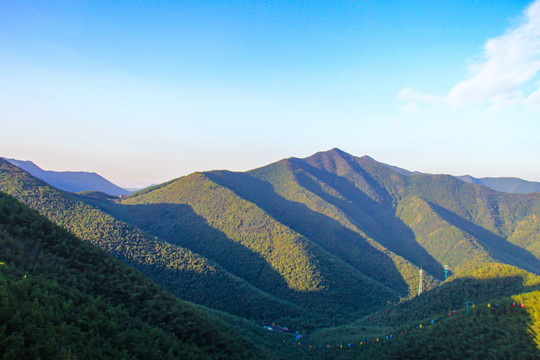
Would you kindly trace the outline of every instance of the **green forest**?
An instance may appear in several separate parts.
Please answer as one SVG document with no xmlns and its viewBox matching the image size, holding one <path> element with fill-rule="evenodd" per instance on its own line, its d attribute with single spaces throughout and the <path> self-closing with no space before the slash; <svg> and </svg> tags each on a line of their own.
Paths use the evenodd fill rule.
<svg viewBox="0 0 540 360">
<path fill-rule="evenodd" d="M 121 198 L 95 192 L 71 193 L 56 189 L 0 158 L 0 352 L 4 359 L 95 358 L 258 358 L 281 359 L 304 358 L 376 358 L 387 359 L 439 358 L 540 359 L 540 250 L 540 194 L 504 194 L 445 175 L 402 174 L 368 157 L 358 158 L 335 149 L 303 159 L 291 158 L 246 172 L 214 171 L 188 175 Z M 419 295 L 419 270 L 424 272 Z M 467 316 L 464 303 L 471 305 Z"/>
<path fill-rule="evenodd" d="M 136 358 L 140 359 L 217 358 L 239 358 L 256 357 L 248 342 L 227 324 L 213 320 L 202 311 L 177 299 L 133 269 L 108 256 L 102 251 L 76 238 L 4 194 L 0 194 L 0 351 L 4 359 L 49 359 L 53 358 L 74 359 L 103 359 Z"/>
<path fill-rule="evenodd" d="M 491 359 L 540 359 L 540 342 L 538 341 L 540 308 L 539 304 L 540 292 L 534 291 L 510 297 L 493 299 L 488 302 L 471 305 L 468 316 L 467 310 L 463 308 L 447 313 L 435 314 L 428 318 L 423 318 L 398 326 L 379 328 L 373 328 L 359 336 L 345 329 L 341 331 L 341 337 L 318 336 L 298 342 L 288 342 L 289 346 L 297 348 L 308 358 L 327 359 Z M 332 329 L 336 334 L 341 329 Z"/>
<path fill-rule="evenodd" d="M 80 196 L 60 191 L 33 177 L 0 158 L 0 189 L 16 198 L 80 238 L 88 241 L 94 245 L 103 249 L 114 257 L 136 268 L 172 293 L 184 299 L 231 313 L 262 320 L 270 318 L 272 314 L 295 317 L 303 310 L 272 297 L 223 269 L 217 264 L 184 248 L 160 240 L 124 222 L 117 220 L 106 213 L 80 200 Z"/>
</svg>

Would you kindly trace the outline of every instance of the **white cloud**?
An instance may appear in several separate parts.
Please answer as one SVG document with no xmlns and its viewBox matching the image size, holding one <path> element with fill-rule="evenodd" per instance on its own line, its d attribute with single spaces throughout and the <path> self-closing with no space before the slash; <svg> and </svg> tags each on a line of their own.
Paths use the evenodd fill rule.
<svg viewBox="0 0 540 360">
<path fill-rule="evenodd" d="M 413 101 L 410 101 L 405 104 L 400 106 L 399 105 L 399 109 L 403 111 L 403 112 L 410 113 L 417 111 L 419 108 L 419 106 L 417 102 Z"/>
<path fill-rule="evenodd" d="M 411 87 L 406 87 L 399 91 L 397 98 L 407 103 L 399 107 L 403 112 L 414 112 L 420 108 L 419 103 L 427 104 L 431 104 L 439 102 L 443 99 L 442 98 L 434 95 L 427 94 L 423 94 L 419 92 L 415 89 Z"/>
<path fill-rule="evenodd" d="M 442 103 L 458 107 L 470 105 L 486 105 L 493 109 L 502 109 L 521 105 L 540 110 L 540 87 L 538 83 L 530 91 L 530 85 L 540 71 L 540 0 L 537 0 L 526 9 L 521 23 L 500 36 L 491 39 L 486 42 L 481 60 L 473 63 L 469 67 L 469 77 L 455 85 L 446 96 L 440 97 L 421 93 L 409 87 L 403 89 L 398 93 L 398 98 L 408 102 L 402 110 L 413 109 L 412 105 Z"/>
<path fill-rule="evenodd" d="M 417 101 L 425 103 L 432 103 L 440 101 L 441 97 L 433 95 L 427 94 L 423 94 L 411 87 L 407 87 L 403 89 L 398 93 L 398 98 L 402 100 L 409 101 Z"/>
<path fill-rule="evenodd" d="M 540 81 L 535 84 L 538 86 L 538 90 L 537 90 L 528 96 L 524 101 L 527 106 L 532 109 L 540 111 Z"/>
</svg>

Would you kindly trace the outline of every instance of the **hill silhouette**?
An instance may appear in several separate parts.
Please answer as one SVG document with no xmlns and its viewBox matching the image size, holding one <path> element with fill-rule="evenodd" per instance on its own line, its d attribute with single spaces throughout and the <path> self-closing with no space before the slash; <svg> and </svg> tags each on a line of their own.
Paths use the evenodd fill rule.
<svg viewBox="0 0 540 360">
<path fill-rule="evenodd" d="M 31 161 L 25 161 L 3 158 L 16 166 L 28 172 L 32 175 L 59 189 L 75 193 L 85 191 L 99 191 L 114 196 L 127 195 L 133 192 L 119 187 L 98 174 L 91 172 L 58 171 L 44 170 L 40 168 Z"/>
<path fill-rule="evenodd" d="M 476 178 L 469 175 L 465 175 L 463 176 L 457 176 L 459 179 L 468 183 L 476 184 L 485 186 L 497 191 L 512 193 L 528 194 L 531 193 L 540 192 L 540 183 L 538 182 L 527 181 L 522 179 L 511 177 L 492 177 Z"/>
</svg>

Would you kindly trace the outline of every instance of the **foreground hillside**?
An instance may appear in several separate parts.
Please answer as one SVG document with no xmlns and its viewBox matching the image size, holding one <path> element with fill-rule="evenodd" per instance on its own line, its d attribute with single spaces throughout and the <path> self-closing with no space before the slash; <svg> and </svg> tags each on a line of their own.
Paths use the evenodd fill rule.
<svg viewBox="0 0 540 360">
<path fill-rule="evenodd" d="M 227 324 L 213 320 L 204 312 L 178 300 L 134 270 L 109 257 L 102 251 L 79 240 L 4 194 L 0 193 L 0 353 L 3 359 L 99 358 L 104 359 L 131 358 L 135 359 L 222 358 L 260 358 L 254 351 L 255 347 Z"/>
<path fill-rule="evenodd" d="M 353 323 L 344 326 L 319 330 L 301 341 L 289 345 L 302 349 L 309 358 L 369 359 L 540 359 L 540 281 L 540 277 L 508 265 L 492 264 L 470 272 L 465 276 L 451 279 L 441 286 L 411 300 L 369 315 Z M 467 315 L 466 303 L 469 303 L 470 315 Z"/>
<path fill-rule="evenodd" d="M 540 286 L 540 277 L 510 266 L 494 264 L 454 279 L 406 303 L 389 307 L 345 327 L 323 330 L 295 342 L 291 336 L 270 333 L 240 319 L 183 303 L 132 269 L 109 257 L 102 251 L 74 237 L 8 196 L 0 193 L 0 351 L 4 359 L 94 358 L 107 359 L 129 358 L 138 359 L 243 359 L 254 358 L 287 359 L 303 358 L 316 359 L 464 359 L 538 359 L 540 354 L 540 292 L 534 290 Z M 467 317 L 462 299 L 475 299 L 476 306 Z M 510 298 L 507 294 L 523 293 Z M 283 338 L 278 344 L 276 336 Z"/>
<path fill-rule="evenodd" d="M 317 359 L 458 359 L 521 359 L 534 360 L 540 358 L 540 292 L 536 291 L 498 299 L 488 302 L 475 304 L 468 316 L 465 308 L 448 314 L 444 313 L 420 320 L 413 324 L 389 328 L 358 338 L 356 342 L 351 337 L 331 342 L 317 342 L 317 339 L 307 339 L 303 342 L 289 343 L 290 347 L 301 348 L 305 358 Z"/>
<path fill-rule="evenodd" d="M 511 266 L 499 264 L 489 264 L 460 276 L 454 276 L 440 286 L 424 293 L 412 299 L 370 314 L 344 326 L 320 330 L 314 334 L 314 338 L 327 338 L 338 339 L 346 333 L 351 336 L 360 338 L 365 335 L 381 329 L 397 327 L 423 320 L 427 316 L 434 316 L 447 313 L 464 307 L 464 303 L 469 300 L 478 303 L 487 302 L 492 299 L 506 297 L 522 293 L 540 290 L 540 276 L 535 275 Z"/>
<path fill-rule="evenodd" d="M 104 250 L 114 257 L 136 268 L 180 298 L 246 317 L 271 321 L 275 317 L 296 317 L 303 313 L 301 309 L 268 295 L 228 272 L 218 265 L 186 249 L 159 240 L 142 232 L 136 228 L 114 218 L 100 210 L 80 200 L 76 195 L 60 191 L 35 178 L 0 158 L 0 190 L 11 195 L 77 236 Z"/>
</svg>

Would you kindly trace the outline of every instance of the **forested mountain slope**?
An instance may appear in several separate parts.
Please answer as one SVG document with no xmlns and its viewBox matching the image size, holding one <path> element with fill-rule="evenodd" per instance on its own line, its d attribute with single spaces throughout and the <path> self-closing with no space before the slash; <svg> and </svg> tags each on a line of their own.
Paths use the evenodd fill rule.
<svg viewBox="0 0 540 360">
<path fill-rule="evenodd" d="M 464 183 L 451 176 L 415 174 L 407 175 L 400 174 L 368 157 L 357 158 L 336 149 L 327 152 L 319 153 L 301 161 L 327 173 L 339 175 L 338 179 L 350 187 L 346 190 L 327 181 L 324 182 L 346 199 L 347 203 L 363 208 L 371 207 L 374 219 L 380 219 L 382 223 L 393 224 L 383 220 L 392 212 L 403 222 L 400 216 L 404 217 L 411 212 L 415 215 L 415 220 L 420 221 L 426 216 L 436 213 L 438 221 L 443 221 L 477 242 L 482 251 L 488 253 L 492 261 L 503 262 L 525 268 L 536 273 L 540 272 L 540 255 L 533 246 L 513 237 L 516 230 L 523 221 L 529 221 L 529 228 L 538 225 L 538 214 L 540 214 L 540 194 L 525 195 L 500 193 L 484 187 Z M 401 248 L 409 241 L 416 243 L 418 238 L 411 232 L 411 226 L 406 223 L 404 228 L 398 221 L 396 226 L 391 226 L 385 239 L 387 246 L 413 262 L 417 261 Z M 442 234 L 433 246 L 422 246 L 438 264 L 442 264 L 447 251 L 437 248 L 437 243 L 443 246 L 449 242 L 454 245 L 463 239 L 453 241 Z M 456 261 L 465 254 L 453 249 L 449 257 L 454 257 Z M 412 208 L 418 200 L 425 202 L 425 207 Z M 376 226 L 371 225 L 370 231 L 376 234 Z M 450 267 L 456 267 L 455 263 L 449 262 Z M 353 213 L 348 217 L 353 218 Z"/>
<path fill-rule="evenodd" d="M 444 266 L 449 265 L 451 274 L 460 276 L 488 264 L 507 264 L 540 275 L 540 194 L 525 195 L 500 193 L 479 185 L 468 184 L 451 176 L 421 174 L 395 170 L 368 157 L 355 157 L 335 148 L 304 159 L 290 158 L 247 172 L 213 171 L 188 175 L 141 191 L 121 199 L 93 193 L 73 195 L 52 188 L 4 162 L 0 164 L 0 189 L 11 194 L 69 230 L 105 249 L 115 256 L 136 267 L 181 298 L 253 319 L 272 321 L 310 330 L 323 326 L 343 324 L 415 296 L 418 290 L 418 275 L 421 268 L 425 271 L 423 282 L 424 292 L 444 282 Z"/>
<path fill-rule="evenodd" d="M 537 359 L 540 353 L 540 293 L 534 290 L 540 286 L 540 277 L 511 266 L 499 264 L 488 265 L 459 277 L 455 276 L 443 285 L 405 303 L 371 314 L 348 326 L 320 331 L 296 341 L 285 335 L 282 343 L 277 343 L 275 334 L 263 333 L 248 323 L 225 314 L 221 315 L 180 301 L 132 269 L 109 257 L 102 251 L 74 237 L 8 196 L 0 193 L 0 325 L 0 352 L 4 359 L 63 358 L 204 359 L 247 359 L 251 358 L 286 359 L 300 358 L 321 359 L 440 359 L 495 359 L 504 358 Z M 473 300 L 476 306 L 467 317 L 463 300 Z"/>
<path fill-rule="evenodd" d="M 0 352 L 2 359 L 74 358 L 83 359 L 117 359 L 121 358 L 140 359 L 231 359 L 260 358 L 265 356 L 254 344 L 225 322 L 215 320 L 202 309 L 194 307 L 177 299 L 133 269 L 112 258 L 102 251 L 78 239 L 5 194 L 0 193 Z"/>
<path fill-rule="evenodd" d="M 325 302 L 354 314 L 354 304 L 347 302 L 353 292 L 364 291 L 358 288 L 340 287 L 352 276 L 371 279 L 402 297 L 412 297 L 418 288 L 418 272 L 421 266 L 427 273 L 423 288 L 430 289 L 444 278 L 443 265 L 449 265 L 452 273 L 463 273 L 487 263 L 507 263 L 540 274 L 540 263 L 538 249 L 540 198 L 537 194 L 527 195 L 499 193 L 481 186 L 470 185 L 450 176 L 430 175 L 398 172 L 368 157 L 358 158 L 334 149 L 304 159 L 290 158 L 244 173 L 217 171 L 193 174 L 140 192 L 122 200 L 122 206 L 110 209 L 114 214 L 169 242 L 179 244 L 220 264 L 229 271 L 269 293 L 292 302 L 321 311 L 317 304 L 307 298 L 326 293 Z M 148 216 L 141 216 L 143 205 L 154 211 L 167 208 L 167 215 L 156 220 Z M 289 291 L 306 291 L 304 299 Z M 381 304 L 392 299 L 385 295 L 378 298 Z M 362 305 L 370 305 L 369 297 L 362 299 Z M 336 281 L 328 288 L 328 278 Z"/>
<path fill-rule="evenodd" d="M 266 294 L 226 271 L 218 265 L 186 249 L 160 240 L 143 232 L 132 226 L 114 218 L 102 211 L 80 200 L 80 196 L 60 191 L 33 177 L 29 174 L 0 158 L 0 190 L 11 195 L 77 236 L 103 249 L 114 257 L 121 260 L 125 263 L 133 266 L 180 298 L 246 317 L 263 320 L 270 320 L 281 317 L 296 317 L 303 314 L 304 310 Z"/>
<path fill-rule="evenodd" d="M 408 284 L 411 293 L 417 285 L 417 268 L 422 267 L 435 277 L 442 280 L 444 265 L 448 264 L 453 271 L 467 270 L 488 262 L 501 262 L 515 265 L 536 273 L 540 272 L 539 233 L 540 196 L 499 193 L 483 187 L 466 184 L 450 176 L 436 176 L 411 173 L 407 175 L 396 172 L 368 157 L 358 158 L 336 149 L 303 159 L 290 158 L 246 173 L 219 171 L 204 173 L 212 180 L 231 189 L 240 196 L 256 204 L 281 222 L 307 237 L 360 271 L 402 293 Z"/>
<path fill-rule="evenodd" d="M 139 193 L 122 200 L 124 215 L 118 212 L 113 213 L 172 243 L 178 243 L 220 264 L 228 270 L 267 292 L 293 303 L 309 309 L 316 314 L 344 318 L 353 314 L 360 314 L 379 307 L 389 301 L 399 300 L 398 293 L 365 275 L 303 236 L 275 219 L 255 204 L 237 195 L 229 189 L 214 182 L 205 174 L 197 173 Z M 152 227 L 152 222 L 145 222 L 144 217 L 138 217 L 138 211 L 129 208 L 145 206 L 151 208 L 167 207 L 172 212 L 167 216 L 161 216 Z M 178 216 L 178 212 L 187 210 L 194 212 L 191 217 Z M 205 232 L 192 231 L 203 226 L 213 228 Z M 192 228 L 190 236 L 183 235 Z"/>
<path fill-rule="evenodd" d="M 387 328 L 371 336 L 359 337 L 357 342 L 352 342 L 351 338 L 321 343 L 307 339 L 298 345 L 290 344 L 290 346 L 302 349 L 304 359 L 391 359 L 395 360 L 408 359 L 450 359 L 454 360 L 469 359 L 514 359 L 535 360 L 540 358 L 540 326 L 540 292 L 535 291 L 514 296 L 492 299 L 488 302 L 476 303 L 468 316 L 465 309 L 460 309 L 450 315 L 444 314 L 423 319 L 415 323 L 397 327 Z"/>
<path fill-rule="evenodd" d="M 294 183 L 289 183 L 286 188 L 290 192 L 296 192 L 291 198 L 287 198 L 278 192 L 268 183 L 246 174 L 221 171 L 205 173 L 216 182 L 231 189 L 239 195 L 260 207 L 279 221 L 312 241 L 316 244 L 358 271 L 397 291 L 402 297 L 406 297 L 409 291 L 409 285 L 412 289 L 417 282 L 418 268 L 392 253 L 375 244 L 364 232 L 360 231 L 353 225 L 346 221 L 339 209 L 333 205 L 325 202 L 316 195 L 300 187 Z M 295 201 L 298 196 L 304 200 L 300 202 Z"/>
<path fill-rule="evenodd" d="M 369 315 L 351 324 L 333 328 L 323 329 L 312 334 L 302 344 L 306 348 L 308 344 L 330 344 L 332 348 L 320 352 L 316 346 L 306 353 L 308 357 L 316 358 L 361 359 L 419 359 L 458 359 L 462 358 L 473 359 L 491 358 L 540 359 L 540 277 L 511 266 L 499 264 L 490 264 L 458 277 L 454 277 L 439 287 L 408 301 Z M 470 317 L 466 315 L 465 302 L 469 302 Z M 340 348 L 338 344 L 345 344 L 345 348 Z M 347 344 L 356 344 L 349 348 Z"/>
</svg>

